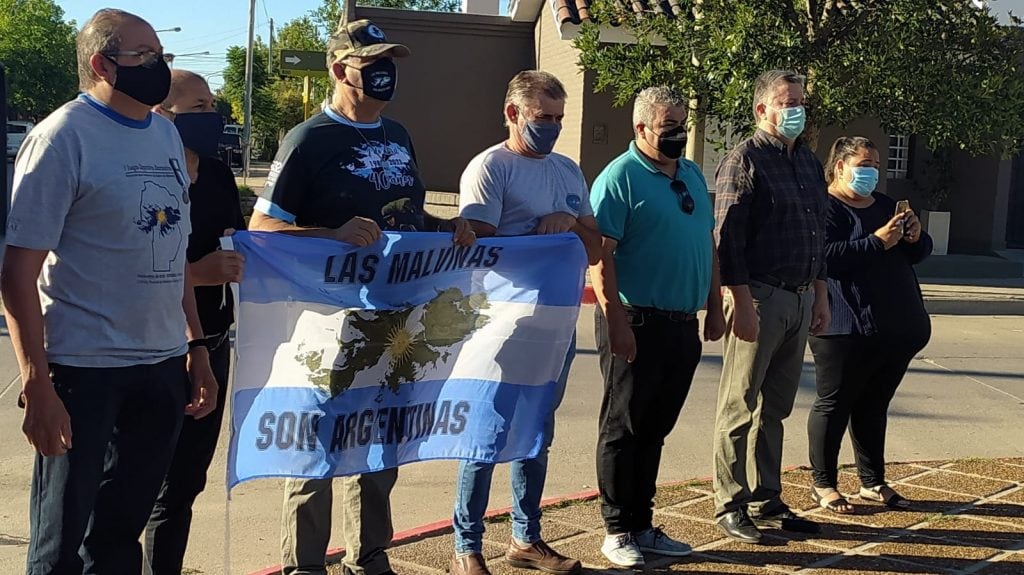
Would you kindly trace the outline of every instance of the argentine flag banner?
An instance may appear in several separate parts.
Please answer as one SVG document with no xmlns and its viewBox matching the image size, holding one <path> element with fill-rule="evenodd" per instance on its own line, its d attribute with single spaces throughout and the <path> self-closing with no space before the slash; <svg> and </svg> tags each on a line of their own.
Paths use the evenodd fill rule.
<svg viewBox="0 0 1024 575">
<path fill-rule="evenodd" d="M 360 248 L 333 240 L 241 231 L 224 242 L 245 256 L 245 275 L 237 290 L 236 362 L 232 399 L 229 487 L 259 477 L 319 478 L 368 472 L 425 460 L 462 459 L 496 463 L 536 456 L 544 440 L 544 421 L 554 402 L 554 389 L 575 330 L 587 262 L 582 243 L 573 235 L 481 239 L 470 247 L 454 246 L 450 234 L 388 233 L 372 246 Z"/>
</svg>

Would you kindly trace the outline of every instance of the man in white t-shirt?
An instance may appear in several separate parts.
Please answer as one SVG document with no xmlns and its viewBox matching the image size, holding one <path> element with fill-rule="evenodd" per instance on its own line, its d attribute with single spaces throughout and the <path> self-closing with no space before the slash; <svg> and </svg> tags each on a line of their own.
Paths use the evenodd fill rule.
<svg viewBox="0 0 1024 575">
<path fill-rule="evenodd" d="M 27 573 L 33 575 L 64 573 L 139 573 L 143 562 L 139 540 L 168 467 L 184 414 L 203 417 L 215 408 L 217 393 L 186 263 L 186 247 L 190 230 L 189 181 L 182 143 L 173 124 L 149 111 L 169 93 L 170 73 L 161 44 L 149 23 L 120 9 L 98 11 L 77 34 L 77 57 L 82 96 L 54 111 L 26 139 L 16 162 L 12 204 L 6 235 L 7 249 L 0 280 L 6 316 L 21 375 L 25 435 L 36 451 L 32 485 Z"/>
<path fill-rule="evenodd" d="M 460 180 L 460 206 L 462 218 L 468 219 L 478 237 L 576 233 L 582 241 L 592 265 L 600 258 L 601 238 L 590 204 L 587 184 L 579 167 L 572 159 L 552 151 L 560 132 L 567 94 L 561 82 L 551 74 L 539 71 L 522 71 L 510 81 L 504 105 L 504 114 L 509 131 L 509 139 L 482 152 L 469 163 Z M 537 458 L 512 462 L 512 540 L 505 559 L 511 566 L 538 570 L 556 575 L 570 575 L 580 571 L 580 562 L 557 553 L 544 542 L 540 534 L 541 502 L 547 469 L 547 451 L 554 431 L 554 413 L 564 394 L 569 370 L 576 351 L 574 341 L 568 352 L 555 392 L 556 401 L 546 421 L 546 442 Z M 455 555 L 451 568 L 451 575 L 489 575 L 482 553 L 483 519 L 487 508 L 494 465 L 463 460 L 460 466 L 454 514 Z"/>
</svg>

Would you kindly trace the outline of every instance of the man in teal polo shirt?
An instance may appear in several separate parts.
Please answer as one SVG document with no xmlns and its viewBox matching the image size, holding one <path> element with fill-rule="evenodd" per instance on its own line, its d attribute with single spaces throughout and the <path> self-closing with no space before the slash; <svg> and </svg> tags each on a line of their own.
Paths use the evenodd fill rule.
<svg viewBox="0 0 1024 575">
<path fill-rule="evenodd" d="M 598 480 L 607 535 L 601 551 L 613 564 L 630 569 L 644 565 L 643 552 L 672 556 L 687 556 L 692 549 L 653 526 L 653 501 L 664 439 L 672 430 L 685 401 L 702 349 L 696 313 L 708 303 L 703 338 L 711 342 L 720 338 L 725 329 L 716 256 L 713 241 L 714 218 L 705 180 L 698 165 L 680 157 L 686 145 L 687 102 L 669 88 L 656 87 L 643 90 L 636 98 L 633 115 L 635 141 L 603 170 L 593 185 L 590 200 L 604 241 L 601 261 L 590 270 L 599 304 L 596 314 L 596 331 L 605 391 L 601 409 L 597 462 Z"/>
</svg>

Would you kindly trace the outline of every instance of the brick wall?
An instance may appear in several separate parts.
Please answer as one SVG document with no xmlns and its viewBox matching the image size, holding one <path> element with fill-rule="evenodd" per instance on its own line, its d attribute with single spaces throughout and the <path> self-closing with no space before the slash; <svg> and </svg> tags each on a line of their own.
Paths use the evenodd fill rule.
<svg viewBox="0 0 1024 575">
<path fill-rule="evenodd" d="M 555 150 L 579 162 L 581 154 L 581 131 L 583 122 L 584 90 L 584 77 L 577 65 L 578 53 L 570 42 L 561 39 L 550 11 L 543 6 L 536 22 L 535 35 L 536 68 L 554 74 L 564 85 L 568 95 L 562 129 Z"/>
</svg>

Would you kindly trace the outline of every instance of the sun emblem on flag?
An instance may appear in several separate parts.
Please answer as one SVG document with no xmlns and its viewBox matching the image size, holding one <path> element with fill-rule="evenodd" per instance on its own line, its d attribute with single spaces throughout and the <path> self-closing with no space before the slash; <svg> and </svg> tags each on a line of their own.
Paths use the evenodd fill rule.
<svg viewBox="0 0 1024 575">
<path fill-rule="evenodd" d="M 403 325 L 395 325 L 388 334 L 387 343 L 387 349 L 392 359 L 391 364 L 394 365 L 402 362 L 408 359 L 412 354 L 415 337 L 407 327 Z"/>
</svg>

